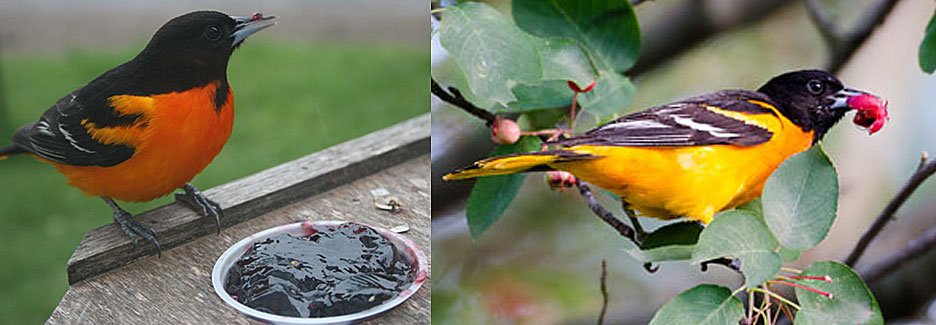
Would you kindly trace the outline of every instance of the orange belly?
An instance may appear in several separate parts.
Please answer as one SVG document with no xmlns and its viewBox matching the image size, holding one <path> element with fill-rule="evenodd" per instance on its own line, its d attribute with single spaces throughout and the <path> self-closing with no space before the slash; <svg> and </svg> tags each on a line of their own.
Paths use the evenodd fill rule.
<svg viewBox="0 0 936 325">
<path fill-rule="evenodd" d="M 95 139 L 103 143 L 126 144 L 136 149 L 132 157 L 121 163 L 111 167 L 89 166 L 74 166 L 51 162 L 68 179 L 68 183 L 92 196 L 102 196 L 124 201 L 148 201 L 165 195 L 183 186 L 204 169 L 221 150 L 231 134 L 233 122 L 233 96 L 230 89 L 225 103 L 220 110 L 216 109 L 214 98 L 217 82 L 193 90 L 156 95 L 146 97 L 123 95 L 111 97 L 110 102 L 119 114 L 142 114 L 141 118 L 133 126 L 95 129 L 90 122 L 86 127 Z"/>
</svg>

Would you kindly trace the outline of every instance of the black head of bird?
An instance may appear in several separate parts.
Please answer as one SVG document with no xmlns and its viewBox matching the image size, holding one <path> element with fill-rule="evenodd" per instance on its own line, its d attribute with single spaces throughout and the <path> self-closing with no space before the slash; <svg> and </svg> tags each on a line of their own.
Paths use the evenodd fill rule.
<svg viewBox="0 0 936 325">
<path fill-rule="evenodd" d="M 757 90 L 772 99 L 777 105 L 782 114 L 807 131 L 815 130 L 815 141 L 820 140 L 828 130 L 842 118 L 849 111 L 853 109 L 848 103 L 849 98 L 865 94 L 867 93 L 845 87 L 840 80 L 830 73 L 820 70 L 803 70 L 786 73 L 775 77 Z"/>
</svg>

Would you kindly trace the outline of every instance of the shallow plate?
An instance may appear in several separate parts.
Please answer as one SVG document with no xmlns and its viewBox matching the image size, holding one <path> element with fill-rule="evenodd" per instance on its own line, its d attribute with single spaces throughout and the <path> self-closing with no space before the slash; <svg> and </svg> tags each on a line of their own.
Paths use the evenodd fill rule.
<svg viewBox="0 0 936 325">
<path fill-rule="evenodd" d="M 427 278 L 428 270 L 428 262 L 424 253 L 416 246 L 414 242 L 406 237 L 386 229 L 359 222 L 355 222 L 372 228 L 389 240 L 402 252 L 410 257 L 416 264 L 414 282 L 396 297 L 371 308 L 357 313 L 331 317 L 307 318 L 281 316 L 255 310 L 233 299 L 224 289 L 227 278 L 228 270 L 248 249 L 255 242 L 283 233 L 299 236 L 308 236 L 308 230 L 316 226 L 337 226 L 347 221 L 307 221 L 298 223 L 284 225 L 265 230 L 252 235 L 236 243 L 220 256 L 213 269 L 212 276 L 212 283 L 216 293 L 224 301 L 238 311 L 256 320 L 276 324 L 349 324 L 371 318 L 381 314 L 402 303 L 416 292 Z"/>
</svg>

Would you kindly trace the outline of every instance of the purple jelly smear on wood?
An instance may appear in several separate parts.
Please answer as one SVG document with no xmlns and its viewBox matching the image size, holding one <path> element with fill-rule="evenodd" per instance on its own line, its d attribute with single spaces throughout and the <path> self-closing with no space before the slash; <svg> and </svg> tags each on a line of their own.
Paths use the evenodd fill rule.
<svg viewBox="0 0 936 325">
<path fill-rule="evenodd" d="M 256 310 L 284 316 L 299 317 L 325 317 L 349 314 L 363 311 L 395 297 L 414 281 L 413 261 L 389 241 L 370 227 L 352 223 L 347 223 L 336 226 L 317 226 L 310 236 L 298 236 L 280 234 L 255 243 L 246 252 L 230 269 L 225 287 L 226 293 L 237 297 L 238 301 Z"/>
</svg>

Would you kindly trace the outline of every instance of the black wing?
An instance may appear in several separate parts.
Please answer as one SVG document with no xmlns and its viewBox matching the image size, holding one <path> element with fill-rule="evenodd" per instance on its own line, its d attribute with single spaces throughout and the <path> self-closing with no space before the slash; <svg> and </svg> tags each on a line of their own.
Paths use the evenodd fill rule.
<svg viewBox="0 0 936 325">
<path fill-rule="evenodd" d="M 82 120 L 88 119 L 93 122 L 100 120 L 95 116 L 110 115 L 114 118 L 112 110 L 100 101 L 91 101 L 93 104 L 83 105 L 79 95 L 84 88 L 80 88 L 61 99 L 41 116 L 40 120 L 23 126 L 16 131 L 11 142 L 26 151 L 48 160 L 70 165 L 81 166 L 98 166 L 109 167 L 120 163 L 130 158 L 134 152 L 134 148 L 123 145 L 107 145 L 94 140 L 82 124 Z"/>
<path fill-rule="evenodd" d="M 772 105 L 772 101 L 766 96 L 756 92 L 740 90 L 726 90 L 718 92 L 694 97 L 678 102 L 631 114 L 596 128 L 583 135 L 560 141 L 562 146 L 587 145 L 601 145 L 647 147 L 652 146 L 692 146 L 722 144 L 749 146 L 764 143 L 772 137 L 772 132 L 764 128 L 706 109 L 706 105 L 726 110 L 752 114 L 777 114 L 771 110 L 750 101 L 759 101 Z"/>
</svg>

